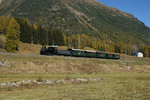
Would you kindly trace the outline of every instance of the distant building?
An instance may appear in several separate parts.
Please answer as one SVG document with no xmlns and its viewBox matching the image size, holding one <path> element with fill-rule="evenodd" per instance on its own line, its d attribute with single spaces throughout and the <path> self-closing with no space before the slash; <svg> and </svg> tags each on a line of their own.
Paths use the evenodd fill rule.
<svg viewBox="0 0 150 100">
<path fill-rule="evenodd" d="M 137 52 L 136 55 L 138 57 L 144 57 L 144 54 L 141 52 Z"/>
</svg>

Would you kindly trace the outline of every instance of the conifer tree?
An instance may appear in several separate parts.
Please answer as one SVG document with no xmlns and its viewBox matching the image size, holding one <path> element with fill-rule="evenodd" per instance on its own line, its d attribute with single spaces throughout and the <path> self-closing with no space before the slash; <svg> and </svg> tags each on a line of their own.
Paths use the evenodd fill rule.
<svg viewBox="0 0 150 100">
<path fill-rule="evenodd" d="M 59 30 L 53 30 L 54 43 L 56 45 L 63 46 L 64 44 L 64 38 L 63 33 Z"/>
<path fill-rule="evenodd" d="M 58 33 L 57 37 L 58 35 L 58 45 L 60 46 L 64 46 L 65 42 L 64 44 L 64 38 L 63 33 L 59 30 L 57 30 L 57 35 Z"/>
<path fill-rule="evenodd" d="M 47 45 L 48 43 L 48 33 L 45 27 L 44 29 L 42 26 L 39 26 L 37 30 L 39 41 L 40 44 L 43 45 Z"/>
<path fill-rule="evenodd" d="M 48 34 L 48 44 L 50 45 L 54 45 L 54 38 L 52 33 L 49 29 Z"/>
<path fill-rule="evenodd" d="M 21 33 L 20 36 L 20 41 L 24 42 L 25 43 L 31 43 L 32 41 L 32 27 L 28 19 L 22 18 L 18 18 L 15 20 L 17 20 L 20 26 Z"/>
<path fill-rule="evenodd" d="M 6 36 L 6 40 L 5 49 L 9 52 L 15 52 L 15 50 L 18 50 L 20 41 L 19 42 L 20 32 L 20 27 L 16 20 L 13 18 L 12 18 L 9 23 L 8 28 L 7 26 Z"/>
</svg>

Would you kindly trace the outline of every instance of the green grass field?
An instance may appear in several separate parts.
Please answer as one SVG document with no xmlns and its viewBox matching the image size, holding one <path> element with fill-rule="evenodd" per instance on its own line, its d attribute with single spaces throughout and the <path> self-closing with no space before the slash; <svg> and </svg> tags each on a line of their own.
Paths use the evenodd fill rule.
<svg viewBox="0 0 150 100">
<path fill-rule="evenodd" d="M 39 77 L 44 80 L 54 80 L 70 78 L 100 78 L 103 80 L 99 82 L 77 83 L 71 83 L 51 85 L 35 85 L 22 87 L 6 88 L 0 88 L 0 100 L 150 100 L 150 58 L 144 58 L 124 57 L 120 60 L 93 59 L 85 58 L 58 57 L 56 56 L 52 57 L 48 56 L 40 56 L 36 54 L 32 55 L 16 54 L 6 54 L 0 53 L 0 61 L 11 64 L 11 67 L 4 67 L 0 66 L 0 84 L 5 82 L 9 82 L 25 80 L 37 80 Z M 130 71 L 126 66 L 130 66 L 131 67 Z"/>
</svg>

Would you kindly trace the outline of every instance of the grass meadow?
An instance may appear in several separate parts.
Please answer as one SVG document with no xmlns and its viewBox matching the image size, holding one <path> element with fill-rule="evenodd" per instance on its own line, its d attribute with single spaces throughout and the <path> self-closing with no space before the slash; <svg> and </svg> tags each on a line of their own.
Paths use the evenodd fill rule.
<svg viewBox="0 0 150 100">
<path fill-rule="evenodd" d="M 99 82 L 76 83 L 72 83 L 47 85 L 36 85 L 21 87 L 4 88 L 0 88 L 0 100 L 149 100 L 150 98 L 150 59 L 148 58 L 122 57 L 121 60 L 94 59 L 86 58 L 76 58 L 57 56 L 41 56 L 37 54 L 14 54 L 0 53 L 0 61 L 1 61 L 12 66 L 8 67 L 4 67 L 0 66 L 0 84 L 5 83 L 24 80 L 36 80 L 40 78 L 44 80 L 54 80 L 70 78 L 100 78 L 103 80 Z M 128 67 L 129 66 L 132 68 L 128 69 Z"/>
</svg>

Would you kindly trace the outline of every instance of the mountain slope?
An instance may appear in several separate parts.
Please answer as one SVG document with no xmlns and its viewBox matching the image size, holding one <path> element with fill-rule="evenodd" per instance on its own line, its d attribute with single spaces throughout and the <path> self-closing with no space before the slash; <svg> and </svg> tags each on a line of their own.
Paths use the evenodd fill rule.
<svg viewBox="0 0 150 100">
<path fill-rule="evenodd" d="M 136 18 L 130 14 L 126 13 L 114 8 L 110 7 L 108 7 L 99 2 L 95 0 L 5 0 L 1 2 L 0 7 L 0 15 L 10 15 L 16 17 L 24 17 L 28 18 L 32 22 L 36 21 L 37 23 L 42 25 L 51 29 L 54 28 L 58 28 L 62 30 L 68 35 L 81 33 L 85 33 L 90 35 L 94 35 L 97 39 L 102 40 L 107 40 L 108 38 L 113 41 L 122 41 L 126 43 L 149 44 L 150 42 L 149 37 L 150 39 L 150 29 L 146 26 L 140 21 Z"/>
</svg>

